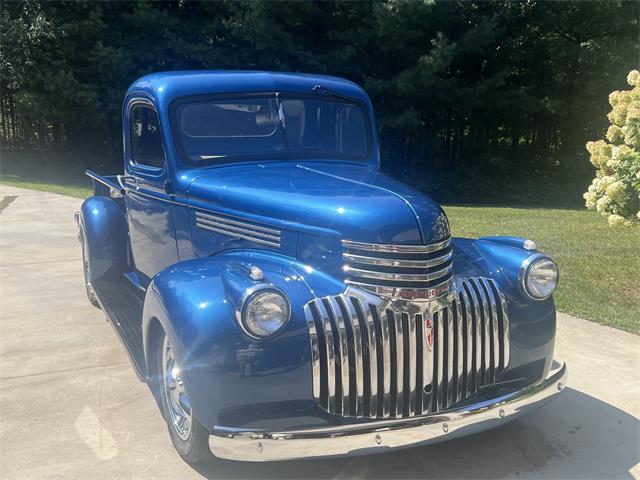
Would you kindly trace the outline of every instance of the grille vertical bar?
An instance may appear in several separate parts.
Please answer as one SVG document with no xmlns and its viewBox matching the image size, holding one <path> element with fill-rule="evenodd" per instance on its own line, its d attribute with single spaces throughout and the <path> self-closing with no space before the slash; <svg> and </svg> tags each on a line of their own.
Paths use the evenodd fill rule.
<svg viewBox="0 0 640 480">
<path fill-rule="evenodd" d="M 455 321 L 456 337 L 456 393 L 454 403 L 460 402 L 464 397 L 464 375 L 463 377 L 464 369 L 464 354 L 465 356 L 464 342 L 463 319 L 459 299 L 456 298 L 453 304 Z"/>
<path fill-rule="evenodd" d="M 383 371 L 382 375 L 383 381 L 383 390 L 378 394 L 382 396 L 382 418 L 389 418 L 390 414 L 391 394 L 391 346 L 389 326 L 387 311 L 385 311 L 376 316 L 381 328 L 382 340 L 382 359 Z"/>
<path fill-rule="evenodd" d="M 394 324 L 395 328 L 395 335 L 396 379 L 396 401 L 395 416 L 402 416 L 404 407 L 404 331 L 402 323 L 402 317 L 401 313 L 393 313 Z"/>
<path fill-rule="evenodd" d="M 422 332 L 422 350 L 423 354 L 422 361 L 422 388 L 423 392 L 422 407 L 423 411 L 427 411 L 430 405 L 433 388 L 432 384 L 433 382 L 434 348 L 434 330 L 433 319 L 421 315 L 417 315 L 417 323 L 421 324 Z"/>
<path fill-rule="evenodd" d="M 446 346 L 446 368 L 447 372 L 446 379 L 447 377 L 446 396 L 446 406 L 448 407 L 455 402 L 453 401 L 454 379 L 454 350 L 455 346 L 454 329 L 454 325 L 452 312 L 452 308 L 448 307 L 446 310 L 446 315 L 445 319 L 446 323 L 446 333 L 447 337 Z"/>
<path fill-rule="evenodd" d="M 444 389 L 444 360 L 445 356 L 444 351 L 445 340 L 444 319 L 446 312 L 443 310 L 434 314 L 434 319 L 436 327 L 436 353 L 437 351 L 435 371 L 437 382 L 435 386 L 437 395 L 434 399 L 436 402 L 436 406 L 434 410 L 439 411 L 445 406 Z"/>
<path fill-rule="evenodd" d="M 355 410 L 354 415 L 358 417 L 363 415 L 364 395 L 364 377 L 363 354 L 362 338 L 359 318 L 350 298 L 344 295 L 339 295 L 338 299 L 341 305 L 348 313 L 346 320 L 350 325 L 350 329 L 352 333 L 351 338 L 351 344 L 355 355 L 353 375 L 355 376 L 354 383 L 356 387 Z"/>
<path fill-rule="evenodd" d="M 313 396 L 317 404 L 332 414 L 348 417 L 372 418 L 411 417 L 448 409 L 475 394 L 480 387 L 494 383 L 509 361 L 509 322 L 506 301 L 494 280 L 489 278 L 468 278 L 459 280 L 455 295 L 431 313 L 424 304 L 377 302 L 376 297 L 358 294 L 357 290 L 333 297 L 317 298 L 305 305 L 304 310 L 310 337 Z"/>
<path fill-rule="evenodd" d="M 342 415 L 349 416 L 349 392 L 350 388 L 349 375 L 349 351 L 347 341 L 347 333 L 342 313 L 336 301 L 335 297 L 327 297 L 325 306 L 328 307 L 328 311 L 332 320 L 332 328 L 337 334 L 337 339 L 338 349 L 337 353 L 339 362 L 340 378 L 339 377 L 340 384 Z"/>
<path fill-rule="evenodd" d="M 315 324 L 314 317 L 309 304 L 304 306 L 304 311 L 310 335 L 311 349 L 311 357 L 313 380 L 313 385 L 314 399 L 319 403 L 321 402 L 320 389 L 321 372 L 320 369 L 320 358 L 318 336 Z"/>
<path fill-rule="evenodd" d="M 408 385 L 409 397 L 408 406 L 409 416 L 414 416 L 416 412 L 416 404 L 417 360 L 416 326 L 415 321 L 416 319 L 414 315 L 403 314 L 403 324 L 406 319 L 408 330 L 408 346 L 409 386 Z"/>
</svg>

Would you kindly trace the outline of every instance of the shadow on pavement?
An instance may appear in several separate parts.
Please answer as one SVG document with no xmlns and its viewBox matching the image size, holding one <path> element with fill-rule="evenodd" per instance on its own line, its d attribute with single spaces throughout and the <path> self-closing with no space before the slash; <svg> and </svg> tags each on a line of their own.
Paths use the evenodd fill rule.
<svg viewBox="0 0 640 480">
<path fill-rule="evenodd" d="M 383 454 L 348 458 L 264 463 L 246 463 L 217 460 L 197 468 L 200 473 L 210 479 L 277 478 L 430 478 L 496 478 L 520 476 L 520 478 L 633 478 L 629 471 L 640 461 L 640 423 L 638 419 L 611 405 L 568 387 L 554 403 L 500 428 L 457 440 Z"/>
</svg>

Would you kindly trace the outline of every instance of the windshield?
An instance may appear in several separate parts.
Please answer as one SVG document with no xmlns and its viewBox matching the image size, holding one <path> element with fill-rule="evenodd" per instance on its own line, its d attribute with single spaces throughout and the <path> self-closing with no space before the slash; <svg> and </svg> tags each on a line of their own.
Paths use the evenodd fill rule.
<svg viewBox="0 0 640 480">
<path fill-rule="evenodd" d="M 359 104 L 336 98 L 293 97 L 273 95 L 269 97 L 186 101 L 178 104 L 174 111 L 174 121 L 181 149 L 186 157 L 193 163 L 208 163 L 244 157 L 271 158 L 319 158 L 365 159 L 370 154 L 370 142 L 365 110 Z"/>
</svg>

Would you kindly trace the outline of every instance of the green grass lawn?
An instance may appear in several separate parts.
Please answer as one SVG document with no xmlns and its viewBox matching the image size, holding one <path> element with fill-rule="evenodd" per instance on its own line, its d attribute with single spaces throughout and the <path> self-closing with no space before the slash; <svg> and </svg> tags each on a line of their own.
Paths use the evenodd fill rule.
<svg viewBox="0 0 640 480">
<path fill-rule="evenodd" d="M 486 235 L 513 235 L 529 238 L 537 242 L 539 249 L 553 257 L 560 266 L 560 284 L 554 295 L 557 307 L 561 311 L 635 333 L 640 334 L 640 228 L 611 228 L 603 217 L 593 212 L 575 210 L 446 206 L 445 210 L 449 218 L 453 235 L 473 238 Z"/>
<path fill-rule="evenodd" d="M 49 192 L 80 198 L 85 198 L 91 195 L 92 190 L 90 178 L 86 177 L 86 182 L 79 181 L 70 181 L 65 178 L 48 178 L 44 179 L 27 177 L 20 175 L 1 174 L 0 177 L 0 184 L 4 184 L 24 188 Z"/>
<path fill-rule="evenodd" d="M 561 272 L 560 284 L 555 295 L 558 310 L 604 324 L 640 334 L 640 228 L 610 228 L 603 217 L 588 211 L 539 208 L 514 208 L 471 206 L 445 206 L 454 235 L 473 238 L 488 235 L 512 235 L 530 238 L 536 241 L 540 250 L 550 255 L 558 262 Z M 18 176 L 2 175 L 0 183 L 21 187 L 47 191 L 81 198 L 90 195 L 89 184 L 28 179 Z"/>
</svg>

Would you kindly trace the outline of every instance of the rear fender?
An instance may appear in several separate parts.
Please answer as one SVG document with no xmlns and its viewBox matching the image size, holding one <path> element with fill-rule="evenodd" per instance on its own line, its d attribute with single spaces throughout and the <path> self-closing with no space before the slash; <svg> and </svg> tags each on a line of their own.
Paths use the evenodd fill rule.
<svg viewBox="0 0 640 480">
<path fill-rule="evenodd" d="M 85 200 L 80 211 L 79 223 L 86 238 L 88 259 L 90 266 L 91 282 L 108 277 L 112 277 L 126 272 L 130 270 L 128 259 L 128 227 L 125 213 L 116 201 L 108 197 L 102 196 L 94 196 Z"/>
<path fill-rule="evenodd" d="M 148 376 L 155 376 L 155 355 L 154 334 L 160 326 L 171 340 L 174 351 L 182 369 L 184 384 L 195 415 L 204 426 L 211 428 L 220 421 L 220 415 L 225 415 L 224 424 L 245 421 L 257 404 L 264 403 L 296 402 L 308 404 L 312 387 L 309 372 L 310 355 L 307 324 L 303 314 L 303 307 L 313 296 L 303 279 L 293 270 L 291 258 L 267 252 L 235 251 L 216 256 L 191 260 L 174 265 L 156 275 L 152 280 L 146 294 L 143 316 L 143 337 Z M 269 284 L 285 293 L 291 305 L 291 317 L 286 326 L 274 336 L 267 339 L 257 340 L 246 334 L 238 322 L 243 296 L 248 289 L 262 283 Z M 264 281 L 254 281 L 249 276 L 250 266 L 257 266 L 264 272 Z M 262 380 L 268 376 L 269 382 Z"/>
</svg>

